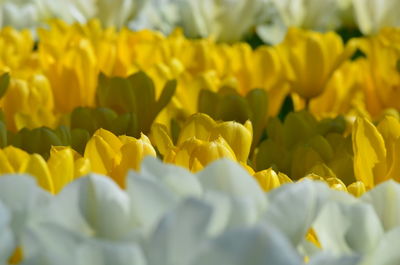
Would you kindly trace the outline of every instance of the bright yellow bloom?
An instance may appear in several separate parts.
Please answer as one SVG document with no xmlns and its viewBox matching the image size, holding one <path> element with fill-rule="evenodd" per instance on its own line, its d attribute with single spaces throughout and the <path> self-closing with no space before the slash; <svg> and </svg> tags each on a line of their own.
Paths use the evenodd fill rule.
<svg viewBox="0 0 400 265">
<path fill-rule="evenodd" d="M 0 73 L 7 72 L 13 72 L 16 70 L 24 70 L 33 66 L 34 66 L 34 58 L 35 56 L 33 52 L 34 41 L 29 31 L 25 30 L 20 32 L 10 27 L 6 27 L 0 30 Z"/>
<path fill-rule="evenodd" d="M 356 179 L 363 182 L 368 190 L 376 185 L 388 179 L 400 180 L 400 122 L 396 119 L 390 116 L 386 116 L 376 127 L 370 122 L 363 118 L 358 118 L 354 124 L 352 137 L 353 141 L 354 159 L 354 170 Z"/>
<path fill-rule="evenodd" d="M 25 127 L 31 129 L 43 126 L 53 127 L 56 121 L 56 117 L 53 113 L 54 107 L 52 90 L 46 77 L 39 74 L 35 74 L 26 79 L 11 78 L 10 83 L 4 96 L 0 101 L 0 103 L 4 111 L 8 130 L 17 131 Z"/>
<path fill-rule="evenodd" d="M 333 118 L 338 115 L 353 116 L 368 115 L 365 108 L 363 92 L 360 88 L 361 76 L 361 70 L 358 63 L 347 61 L 338 69 L 334 73 L 328 82 L 324 91 L 319 96 L 312 98 L 309 102 L 309 110 L 316 118 Z M 292 98 L 294 102 L 294 106 L 295 110 L 300 110 L 305 108 L 305 100 L 298 95 L 293 93 Z"/>
<path fill-rule="evenodd" d="M 292 181 L 288 176 L 282 173 L 281 172 L 277 173 L 271 168 L 260 171 L 258 172 L 257 172 L 253 175 L 263 189 L 264 191 L 268 191 L 287 183 L 291 183 Z"/>
<path fill-rule="evenodd" d="M 379 35 L 372 37 L 355 41 L 367 57 L 359 61 L 359 67 L 362 73 L 361 86 L 365 95 L 365 101 L 366 107 L 373 117 L 376 117 L 380 115 L 384 109 L 393 108 L 400 110 L 400 47 L 399 43 L 400 37 L 400 29 L 384 29 Z"/>
<path fill-rule="evenodd" d="M 53 147 L 51 151 L 49 160 L 46 162 L 43 157 L 37 154 L 30 154 L 20 149 L 10 146 L 0 150 L 0 174 L 11 173 L 25 173 L 30 174 L 35 177 L 39 185 L 43 188 L 54 194 L 59 192 L 63 187 L 75 179 L 90 172 L 90 163 L 75 152 L 75 151 L 68 147 Z"/>
<path fill-rule="evenodd" d="M 53 92 L 56 111 L 63 113 L 69 113 L 75 108 L 81 106 L 94 106 L 95 100 L 95 95 L 99 70 L 97 59 L 95 55 L 94 50 L 90 42 L 86 39 L 75 39 L 77 40 L 68 47 L 59 51 L 54 51 L 44 46 L 39 48 L 40 59 L 44 74 L 46 75 L 50 82 Z"/>
<path fill-rule="evenodd" d="M 352 46 L 348 45 L 344 45 L 339 35 L 333 32 L 324 33 L 320 33 L 293 28 L 289 29 L 285 40 L 279 47 L 283 60 L 287 61 L 288 79 L 293 92 L 297 93 L 306 100 L 313 98 L 319 95 L 325 90 L 327 83 L 336 69 L 338 69 L 352 54 L 354 50 Z"/>
<path fill-rule="evenodd" d="M 126 174 L 129 169 L 139 169 L 140 163 L 145 156 L 150 155 L 156 157 L 156 152 L 152 146 L 149 139 L 142 133 L 140 140 L 133 137 L 125 136 L 120 136 L 118 137 L 108 131 L 103 129 L 98 129 L 85 147 L 84 157 L 90 161 L 92 171 L 96 173 L 103 174 L 109 176 L 117 182 L 121 187 L 125 187 L 125 180 Z"/>
</svg>

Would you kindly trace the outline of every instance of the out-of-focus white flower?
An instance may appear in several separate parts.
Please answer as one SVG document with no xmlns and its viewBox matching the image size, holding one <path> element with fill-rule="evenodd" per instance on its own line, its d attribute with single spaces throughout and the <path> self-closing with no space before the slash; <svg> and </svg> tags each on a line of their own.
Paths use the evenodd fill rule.
<svg viewBox="0 0 400 265">
<path fill-rule="evenodd" d="M 15 239 L 11 229 L 11 214 L 10 212 L 0 200 L 0 255 L 0 264 L 5 264 L 9 258 L 12 254 L 15 248 Z"/>
<path fill-rule="evenodd" d="M 8 209 L 8 213 L 6 212 L 0 213 L 0 226 L 2 226 L 0 234 L 5 234 L 0 236 L 2 239 L 10 237 L 8 229 L 3 230 L 4 226 L 8 223 L 11 229 L 13 240 L 13 247 L 10 251 L 15 252 L 16 247 L 20 247 L 23 252 L 29 252 L 29 248 L 26 243 L 29 227 L 34 224 L 37 220 L 41 218 L 43 211 L 47 206 L 50 200 L 51 195 L 38 186 L 34 178 L 26 175 L 9 174 L 0 177 L 0 204 L 4 206 Z M 10 245 L 5 245 L 0 247 L 8 248 Z"/>
<path fill-rule="evenodd" d="M 400 226 L 400 185 L 396 182 L 391 180 L 377 186 L 373 189 L 362 196 L 361 200 L 372 205 L 383 226 L 384 230 L 388 231 L 395 228 Z"/>
<path fill-rule="evenodd" d="M 180 0 L 170 1 L 154 0 L 149 4 L 149 8 L 144 9 L 143 16 L 147 16 L 150 18 L 141 17 L 139 22 L 131 22 L 133 27 L 138 28 L 140 25 L 162 30 L 171 30 L 177 26 L 183 28 L 185 35 L 192 38 L 205 37 L 211 37 L 218 41 L 225 42 L 232 42 L 242 40 L 257 24 L 261 18 L 267 0 L 204 0 L 200 1 L 196 0 Z M 162 23 L 171 24 L 168 26 L 162 25 Z M 155 23 L 152 26 L 151 22 Z"/>
<path fill-rule="evenodd" d="M 400 185 L 392 180 L 381 184 L 372 190 L 366 193 L 361 199 L 351 203 L 334 202 L 330 201 L 321 211 L 313 225 L 313 228 L 322 248 L 337 256 L 350 255 L 356 255 L 362 261 L 356 264 L 368 265 L 377 264 L 394 265 L 400 263 L 400 255 L 396 247 L 400 242 L 399 204 L 400 192 Z"/>
<path fill-rule="evenodd" d="M 353 0 L 353 4 L 357 23 L 362 33 L 367 35 L 377 33 L 381 28 L 390 26 L 395 27 L 400 26 L 400 1 L 396 0 Z"/>
<path fill-rule="evenodd" d="M 277 44 L 283 40 L 289 27 L 297 27 L 321 31 L 325 31 L 335 29 L 340 25 L 338 1 L 336 0 L 326 0 L 322 1 L 318 0 L 271 0 L 267 12 L 264 17 L 265 23 L 261 24 L 257 27 L 257 33 L 264 41 L 273 44 Z"/>
<path fill-rule="evenodd" d="M 38 24 L 40 19 L 39 14 L 39 10 L 37 5 L 35 1 L 29 0 L 20 0 L 14 1 L 10 0 L 6 1 L 7 0 L 2 0 L 0 3 L 0 27 L 11 26 L 17 29 L 34 29 Z"/>
<path fill-rule="evenodd" d="M 144 264 L 141 250 L 135 242 L 135 221 L 130 209 L 130 200 L 127 194 L 123 191 L 109 178 L 93 174 L 80 179 L 68 186 L 58 195 L 53 200 L 51 205 L 47 208 L 46 213 L 42 220 L 30 228 L 29 235 L 27 240 L 30 251 L 27 255 L 26 259 L 47 264 L 83 264 L 89 260 L 97 261 L 85 264 Z"/>
</svg>

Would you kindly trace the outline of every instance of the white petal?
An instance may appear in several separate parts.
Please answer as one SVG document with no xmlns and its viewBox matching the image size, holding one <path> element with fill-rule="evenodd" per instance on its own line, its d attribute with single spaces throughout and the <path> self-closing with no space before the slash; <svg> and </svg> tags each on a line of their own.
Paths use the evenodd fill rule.
<svg viewBox="0 0 400 265">
<path fill-rule="evenodd" d="M 318 254 L 314 256 L 313 256 L 308 265 L 356 265 L 360 264 L 361 258 L 359 255 L 341 255 L 337 256 L 332 254 L 328 252 L 322 252 Z"/>
<path fill-rule="evenodd" d="M 201 253 L 191 265 L 219 265 L 223 264 L 236 265 L 263 265 L 267 264 L 282 265 L 297 265 L 302 264 L 301 259 L 285 236 L 271 227 L 262 225 L 250 228 L 246 228 L 229 230 L 225 233 L 210 243 Z"/>
<path fill-rule="evenodd" d="M 365 254 L 374 249 L 378 243 L 383 234 L 383 230 L 380 222 L 373 209 L 370 205 L 362 203 L 350 205 L 330 202 L 326 205 L 318 217 L 313 227 L 316 234 L 323 249 L 327 249 L 333 253 L 338 254 L 349 254 L 353 252 Z"/>
<path fill-rule="evenodd" d="M 374 209 L 382 223 L 383 226 L 386 231 L 398 226 L 400 226 L 400 185 L 394 181 L 387 181 L 377 186 L 362 196 L 361 200 L 365 202 L 370 203 L 374 208 Z"/>
<path fill-rule="evenodd" d="M 150 156 L 147 156 L 144 160 L 141 166 L 141 170 L 138 174 L 141 176 L 150 178 L 158 182 L 162 183 L 169 189 L 174 193 L 182 197 L 193 196 L 201 196 L 202 190 L 200 183 L 194 175 L 184 168 L 169 164 L 164 163 L 158 159 Z M 136 174 L 133 172 L 129 174 Z"/>
<path fill-rule="evenodd" d="M 0 264 L 6 263 L 6 262 L 12 254 L 15 248 L 16 244 L 14 236 L 12 232 L 10 224 L 11 220 L 11 213 L 6 207 L 0 200 Z"/>
<path fill-rule="evenodd" d="M 36 185 L 35 179 L 27 175 L 9 174 L 11 175 L 3 175 L 0 179 L 0 199 L 11 212 L 12 219 L 11 224 L 17 239 L 19 239 L 26 225 L 30 220 L 34 219 L 40 215 L 42 210 L 49 202 L 51 195 Z"/>
<path fill-rule="evenodd" d="M 133 172 L 128 175 L 127 184 L 127 192 L 131 200 L 131 207 L 134 217 L 136 225 L 146 233 L 151 230 L 165 212 L 172 208 L 178 201 L 178 196 L 168 190 L 165 186 L 155 180 L 143 177 Z"/>
<path fill-rule="evenodd" d="M 146 245 L 146 252 L 148 257 L 149 265 L 183 265 L 188 264 L 200 247 L 204 240 L 208 238 L 212 219 L 213 209 L 211 206 L 197 199 L 189 199 L 181 203 L 176 210 L 169 213 L 163 218 Z"/>
<path fill-rule="evenodd" d="M 268 193 L 269 205 L 265 215 L 265 221 L 280 229 L 292 242 L 296 246 L 298 245 L 306 234 L 328 197 L 330 192 L 329 188 L 323 183 L 306 180 L 298 183 L 284 185 L 273 191 Z"/>
<path fill-rule="evenodd" d="M 259 185 L 253 177 L 243 168 L 239 164 L 227 159 L 222 159 L 208 165 L 208 166 L 197 174 L 199 180 L 202 185 L 204 190 L 212 190 L 226 193 L 229 195 L 252 199 L 256 203 L 258 211 L 260 212 L 264 211 L 267 203 L 264 193 Z"/>
<path fill-rule="evenodd" d="M 89 236 L 94 235 L 105 238 L 112 239 L 116 239 L 125 238 L 132 228 L 133 218 L 131 212 L 130 199 L 126 193 L 118 187 L 116 183 L 109 178 L 99 175 L 91 174 L 86 177 L 80 178 L 69 185 L 56 197 L 52 206 L 52 221 L 69 228 L 74 231 L 87 234 Z"/>
<path fill-rule="evenodd" d="M 384 235 L 379 245 L 373 253 L 371 253 L 371 257 L 368 258 L 363 265 L 396 265 L 400 264 L 400 253 L 399 249 L 400 239 L 400 227 L 396 227 L 398 228 L 392 230 Z"/>
</svg>

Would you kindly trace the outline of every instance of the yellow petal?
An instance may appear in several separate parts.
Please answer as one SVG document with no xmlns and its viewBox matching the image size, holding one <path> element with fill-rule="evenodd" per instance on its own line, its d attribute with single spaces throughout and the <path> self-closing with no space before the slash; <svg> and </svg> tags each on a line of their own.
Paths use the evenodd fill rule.
<svg viewBox="0 0 400 265">
<path fill-rule="evenodd" d="M 258 172 L 254 174 L 254 176 L 264 191 L 268 191 L 275 188 L 279 187 L 281 185 L 280 180 L 278 176 L 275 171 L 271 168 L 264 170 Z"/>
<path fill-rule="evenodd" d="M 99 129 L 88 142 L 85 149 L 84 156 L 85 158 L 89 159 L 91 166 L 92 171 L 101 174 L 107 175 L 111 173 L 120 160 L 120 149 L 122 145 L 121 141 L 116 136 L 109 132 L 103 129 Z"/>
<path fill-rule="evenodd" d="M 49 170 L 53 181 L 55 194 L 62 190 L 64 186 L 73 181 L 74 177 L 74 162 L 73 153 L 71 149 L 66 147 L 60 148 L 52 147 L 50 151 L 50 157 L 47 162 Z"/>
<path fill-rule="evenodd" d="M 251 122 L 249 121 L 246 122 L 245 126 L 241 124 L 236 122 L 231 121 L 229 122 L 223 122 L 215 126 L 214 130 L 211 133 L 210 140 L 216 139 L 220 136 L 222 136 L 233 150 L 237 158 L 240 162 L 246 163 L 249 155 L 252 142 L 252 131 Z"/>
<path fill-rule="evenodd" d="M 22 164 L 19 170 L 20 173 L 25 173 L 30 174 L 34 177 L 35 177 L 40 187 L 54 194 L 55 192 L 54 186 L 53 183 L 49 169 L 45 161 L 41 156 L 37 154 L 32 154 L 34 155 L 30 155 L 28 159 Z"/>
<path fill-rule="evenodd" d="M 160 153 L 164 156 L 166 156 L 170 150 L 174 147 L 172 140 L 168 133 L 167 128 L 165 125 L 157 123 L 156 123 L 152 126 L 151 131 L 151 137 L 152 141 L 155 145 Z"/>
<path fill-rule="evenodd" d="M 207 115 L 202 113 L 199 113 L 192 115 L 185 124 L 182 129 L 179 136 L 178 141 L 177 140 L 178 145 L 182 143 L 186 140 L 192 137 L 195 137 L 200 140 L 205 140 L 205 141 L 209 140 L 210 134 L 215 125 L 216 124 L 214 120 Z"/>
<path fill-rule="evenodd" d="M 363 182 L 359 181 L 357 181 L 351 184 L 347 187 L 348 192 L 355 196 L 356 197 L 360 197 L 366 192 L 366 188 Z"/>
<path fill-rule="evenodd" d="M 359 117 L 354 124 L 352 137 L 354 156 L 354 170 L 356 179 L 365 183 L 367 189 L 373 188 L 379 181 L 379 175 L 376 175 L 379 164 L 385 161 L 386 157 L 386 150 L 383 138 L 375 126 L 365 119 Z M 383 173 L 380 169 L 378 173 Z"/>
</svg>

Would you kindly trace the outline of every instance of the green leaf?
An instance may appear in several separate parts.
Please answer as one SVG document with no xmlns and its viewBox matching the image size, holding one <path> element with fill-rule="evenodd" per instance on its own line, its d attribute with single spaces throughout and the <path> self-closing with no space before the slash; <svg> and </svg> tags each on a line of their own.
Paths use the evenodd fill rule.
<svg viewBox="0 0 400 265">
<path fill-rule="evenodd" d="M 166 107 L 174 95 L 175 91 L 176 91 L 177 81 L 175 80 L 169 80 L 165 85 L 161 94 L 157 102 L 156 112 L 156 116 L 164 107 Z"/>
<path fill-rule="evenodd" d="M 6 92 L 9 85 L 10 80 L 10 76 L 9 73 L 5 73 L 0 76 L 0 98 L 2 98 Z"/>
<path fill-rule="evenodd" d="M 4 122 L 0 121 L 0 148 L 3 148 L 7 146 L 8 144 L 8 139 L 7 134 L 8 136 L 6 125 L 5 126 Z"/>
<path fill-rule="evenodd" d="M 82 155 L 84 154 L 84 152 L 86 145 L 90 138 L 89 132 L 83 129 L 74 129 L 72 130 L 71 131 L 71 147 L 76 151 Z"/>
<path fill-rule="evenodd" d="M 221 100 L 221 96 L 218 94 L 209 90 L 204 89 L 200 91 L 200 92 L 198 100 L 198 112 L 203 113 L 204 113 L 215 119 L 217 119 L 216 115 L 217 111 L 217 108 Z"/>
</svg>

